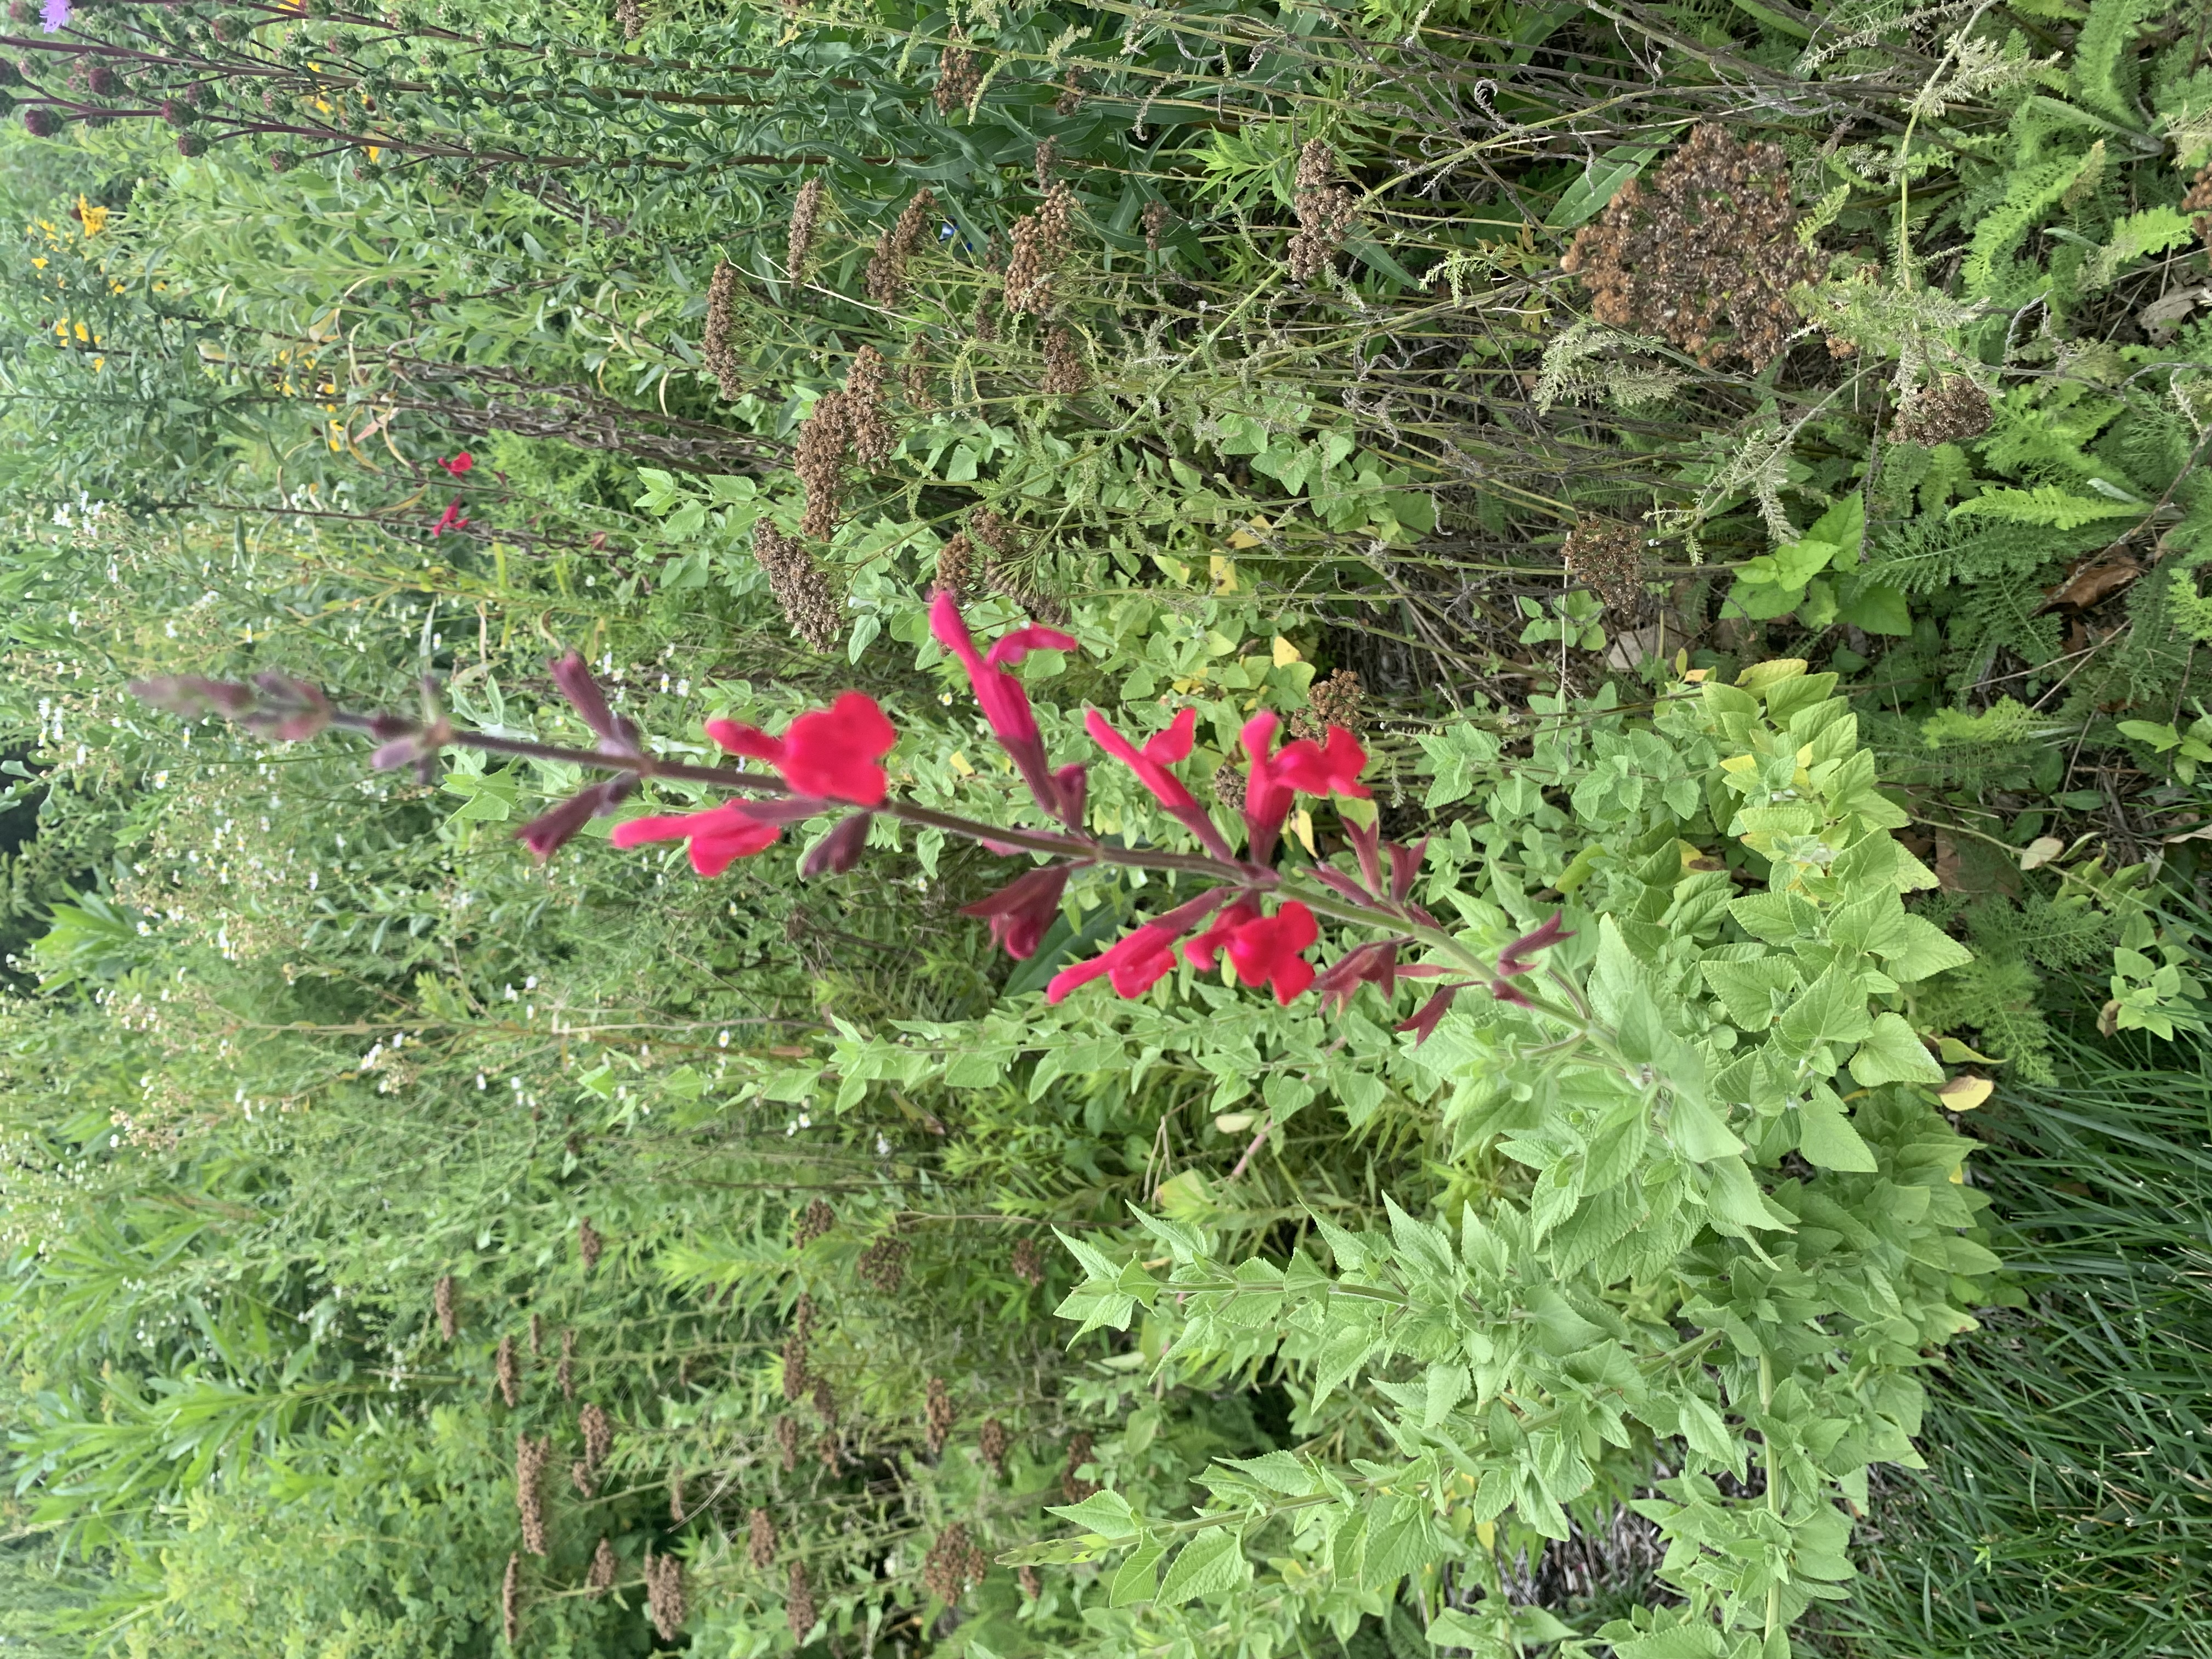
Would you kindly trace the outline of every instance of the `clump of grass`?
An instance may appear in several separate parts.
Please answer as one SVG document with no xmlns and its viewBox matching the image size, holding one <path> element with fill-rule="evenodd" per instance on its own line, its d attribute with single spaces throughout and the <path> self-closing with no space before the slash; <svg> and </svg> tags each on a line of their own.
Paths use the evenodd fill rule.
<svg viewBox="0 0 2212 1659">
<path fill-rule="evenodd" d="M 1889 1480 L 1877 1498 L 1856 1601 L 1832 1617 L 1821 1645 L 1857 1659 L 1965 1659 L 2035 1652 L 2100 1659 L 2201 1659 L 2212 1654 L 2212 1054 L 2182 1044 L 2081 1042 L 2061 1035 L 2057 1087 L 2004 1089 L 1968 1126 L 1996 1147 L 1982 1168 L 2024 1305 L 1992 1313 L 1984 1331 L 1957 1345 L 1936 1377 L 1922 1437 L 1928 1470 Z"/>
</svg>

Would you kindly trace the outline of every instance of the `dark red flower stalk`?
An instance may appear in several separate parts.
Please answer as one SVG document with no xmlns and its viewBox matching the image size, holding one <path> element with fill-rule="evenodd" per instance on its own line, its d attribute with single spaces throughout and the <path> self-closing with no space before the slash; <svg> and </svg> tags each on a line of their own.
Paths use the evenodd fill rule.
<svg viewBox="0 0 2212 1659">
<path fill-rule="evenodd" d="M 795 717 L 781 738 L 744 723 L 724 720 L 708 721 L 707 734 L 728 752 L 769 762 L 798 793 L 872 807 L 881 806 L 887 795 L 887 776 L 879 761 L 896 744 L 897 733 L 874 700 L 858 691 L 840 695 L 828 709 L 810 711 Z"/>
<path fill-rule="evenodd" d="M 1193 747 L 1197 710 L 1186 706 L 1166 730 L 1152 735 L 1139 749 L 1115 730 L 1096 708 L 1087 711 L 1085 723 L 1089 734 L 1107 752 L 1127 765 L 1167 811 L 1194 835 L 1214 857 L 1232 862 L 1235 855 L 1208 814 L 1168 768 L 1188 758 Z"/>
<path fill-rule="evenodd" d="M 1068 877 L 1075 866 L 1066 863 L 1055 863 L 1029 871 L 989 897 L 963 908 L 962 915 L 988 918 L 994 939 L 1012 957 L 1024 961 L 1032 957 L 1057 913 Z"/>
<path fill-rule="evenodd" d="M 1047 1001 L 1055 1005 L 1075 989 L 1100 977 L 1109 977 L 1117 994 L 1126 999 L 1139 996 L 1175 967 L 1174 943 L 1220 906 L 1231 890 L 1218 887 L 1144 924 L 1095 958 L 1060 971 L 1048 985 Z"/>
<path fill-rule="evenodd" d="M 1537 964 L 1531 959 L 1535 954 L 1576 934 L 1562 928 L 1563 911 L 1557 911 L 1536 929 L 1514 940 L 1501 952 L 1497 963 L 1498 974 L 1507 978 L 1532 972 Z"/>
<path fill-rule="evenodd" d="M 641 734 L 635 723 L 613 713 L 580 654 L 572 650 L 548 665 L 554 683 L 596 738 L 597 752 L 613 757 L 633 760 L 641 757 Z M 635 775 L 618 775 L 588 786 L 516 831 L 517 837 L 541 860 L 550 857 L 592 818 L 613 812 L 635 789 Z"/>
<path fill-rule="evenodd" d="M 1080 830 L 1083 790 L 1079 768 L 1066 768 L 1056 773 L 1048 768 L 1042 738 L 1024 685 L 1010 671 L 1034 650 L 1074 651 L 1079 641 L 1060 630 L 1034 625 L 1011 631 L 994 642 L 987 656 L 976 648 L 952 592 L 940 588 L 933 603 L 930 628 L 936 641 L 961 661 L 994 737 L 1009 755 L 1036 801 L 1046 811 L 1072 830 Z"/>
</svg>

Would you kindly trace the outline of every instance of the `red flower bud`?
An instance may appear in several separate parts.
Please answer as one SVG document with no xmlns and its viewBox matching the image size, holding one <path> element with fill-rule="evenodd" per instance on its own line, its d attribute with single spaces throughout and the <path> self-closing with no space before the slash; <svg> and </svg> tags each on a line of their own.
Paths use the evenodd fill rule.
<svg viewBox="0 0 2212 1659">
<path fill-rule="evenodd" d="M 1398 1024 L 1396 1030 L 1416 1032 L 1416 1048 L 1426 1041 L 1449 1011 L 1462 985 L 1454 984 L 1441 988 L 1412 1017 Z"/>
<path fill-rule="evenodd" d="M 1510 977 L 1527 974 L 1537 965 L 1532 959 L 1533 955 L 1576 934 L 1562 928 L 1563 911 L 1556 912 L 1536 929 L 1516 939 L 1501 952 L 1497 965 L 1498 975 Z"/>
<path fill-rule="evenodd" d="M 1056 915 L 1073 865 L 1060 863 L 1031 869 L 989 897 L 963 908 L 963 915 L 988 918 L 994 939 L 1015 959 L 1026 960 L 1033 956 Z"/>
<path fill-rule="evenodd" d="M 855 866 L 865 851 L 872 813 L 863 811 L 848 814 L 805 854 L 800 863 L 801 878 L 811 879 L 824 873 L 845 873 Z"/>
</svg>

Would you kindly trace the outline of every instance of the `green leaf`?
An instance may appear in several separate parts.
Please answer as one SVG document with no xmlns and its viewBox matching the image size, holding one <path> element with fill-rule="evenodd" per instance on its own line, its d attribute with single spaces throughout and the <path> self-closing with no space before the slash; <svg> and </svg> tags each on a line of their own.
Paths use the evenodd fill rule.
<svg viewBox="0 0 2212 1659">
<path fill-rule="evenodd" d="M 1114 1575 L 1109 1594 L 1109 1606 L 1115 1607 L 1152 1601 L 1156 1592 L 1158 1564 L 1166 1553 L 1166 1543 L 1147 1533 L 1130 1552 Z"/>
<path fill-rule="evenodd" d="M 1908 636 L 1913 629 L 1908 598 L 1902 589 L 1887 583 L 1867 580 L 1852 585 L 1838 606 L 1838 620 L 1857 627 L 1866 633 L 1894 636 Z"/>
<path fill-rule="evenodd" d="M 1473 1659 L 1515 1659 L 1515 1649 L 1496 1633 L 1495 1628 L 1480 1625 L 1468 1613 L 1447 1607 L 1435 1616 L 1427 1626 L 1426 1638 L 1431 1645 L 1468 1650 Z"/>
<path fill-rule="evenodd" d="M 1200 1533 L 1180 1552 L 1156 1598 L 1162 1607 L 1175 1606 L 1200 1596 L 1218 1594 L 1241 1587 L 1251 1578 L 1251 1567 L 1243 1553 L 1240 1534 L 1226 1526 Z"/>
<path fill-rule="evenodd" d="M 1816 1168 L 1850 1172 L 1872 1173 L 1879 1168 L 1874 1155 L 1847 1116 L 1841 1101 L 1831 1089 L 1817 1088 L 1801 1108 L 1800 1152 Z"/>
<path fill-rule="evenodd" d="M 1711 1106 L 1693 1099 L 1678 1098 L 1674 1102 L 1668 1121 L 1668 1138 L 1682 1156 L 1698 1164 L 1741 1153 L 1744 1145 L 1728 1127 L 1724 1121 Z"/>
<path fill-rule="evenodd" d="M 1891 1012 L 1879 1016 L 1874 1022 L 1869 1034 L 1849 1062 L 1851 1077 L 1863 1088 L 1899 1082 L 1939 1084 L 1943 1081 L 1943 1073 L 1903 1017 Z"/>
<path fill-rule="evenodd" d="M 1119 1493 L 1103 1489 L 1074 1505 L 1048 1506 L 1048 1511 L 1091 1533 L 1113 1540 L 1133 1535 L 1139 1531 L 1139 1524 L 1129 1504 Z"/>
<path fill-rule="evenodd" d="M 1563 230 L 1576 228 L 1602 211 L 1621 188 L 1661 152 L 1660 145 L 1620 145 L 1610 149 L 1567 187 L 1544 221 L 1548 228 Z"/>
</svg>

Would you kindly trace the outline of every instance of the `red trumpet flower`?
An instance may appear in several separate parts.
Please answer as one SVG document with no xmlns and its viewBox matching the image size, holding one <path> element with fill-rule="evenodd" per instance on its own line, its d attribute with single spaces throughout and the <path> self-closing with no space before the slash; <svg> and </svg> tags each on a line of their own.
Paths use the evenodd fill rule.
<svg viewBox="0 0 2212 1659">
<path fill-rule="evenodd" d="M 1074 651 L 1079 641 L 1060 630 L 1035 625 L 1012 630 L 993 643 L 987 657 L 976 648 L 952 592 L 940 589 L 932 605 L 931 628 L 936 641 L 961 661 L 994 737 L 1008 753 L 1040 805 L 1071 829 L 1080 826 L 1083 793 L 1079 769 L 1063 769 L 1057 774 L 1048 769 L 1040 733 L 1024 685 L 1010 671 L 1034 650 Z"/>
<path fill-rule="evenodd" d="M 430 533 L 434 539 L 447 531 L 465 528 L 471 520 L 459 514 L 460 500 L 458 496 L 452 501 L 431 529 Z"/>
<path fill-rule="evenodd" d="M 471 471 L 474 464 L 473 455 L 466 450 L 462 450 L 451 458 L 437 458 L 435 464 L 457 478 Z"/>
<path fill-rule="evenodd" d="M 1109 977 L 1117 994 L 1126 999 L 1139 996 L 1175 967 L 1174 942 L 1218 908 L 1230 890 L 1216 888 L 1137 928 L 1097 957 L 1060 971 L 1048 985 L 1047 1001 L 1055 1005 L 1075 989 L 1100 977 Z"/>
<path fill-rule="evenodd" d="M 1369 798 L 1371 793 L 1357 781 L 1368 759 L 1353 734 L 1342 726 L 1330 726 L 1325 745 L 1304 738 L 1296 739 L 1271 754 L 1270 748 L 1279 721 L 1272 712 L 1261 711 L 1244 725 L 1240 738 L 1249 760 L 1244 808 L 1250 857 L 1256 862 L 1267 862 L 1297 791 L 1319 796 L 1333 793 L 1357 799 Z"/>
<path fill-rule="evenodd" d="M 641 817 L 616 826 L 611 837 L 614 845 L 625 849 L 648 842 L 677 839 L 687 841 L 693 869 L 705 878 L 720 874 L 736 859 L 752 856 L 766 849 L 780 837 L 783 825 L 755 816 L 757 803 L 733 800 L 704 811 Z"/>
<path fill-rule="evenodd" d="M 887 794 L 887 778 L 880 761 L 896 744 L 896 732 L 873 699 L 856 691 L 839 696 L 828 709 L 810 711 L 794 719 L 781 738 L 743 723 L 720 719 L 707 723 L 707 733 L 726 751 L 771 763 L 793 788 L 804 795 L 823 797 L 870 807 L 881 806 Z"/>
<path fill-rule="evenodd" d="M 1156 799 L 1218 858 L 1231 860 L 1234 854 L 1207 813 L 1168 768 L 1188 757 L 1194 744 L 1197 710 L 1186 706 L 1166 729 L 1150 737 L 1140 748 L 1117 732 L 1097 708 L 1087 712 L 1085 724 L 1089 734 L 1107 752 L 1129 767 Z"/>
<path fill-rule="evenodd" d="M 1238 979 L 1247 986 L 1271 985 L 1279 1004 L 1287 1005 L 1314 982 L 1316 970 L 1301 954 L 1318 940 L 1318 927 L 1310 908 L 1294 899 L 1282 903 L 1274 915 L 1262 918 L 1252 901 L 1241 901 L 1224 912 L 1212 928 L 1184 946 L 1185 957 L 1195 966 L 1212 968 L 1218 954 L 1225 953 Z"/>
</svg>

